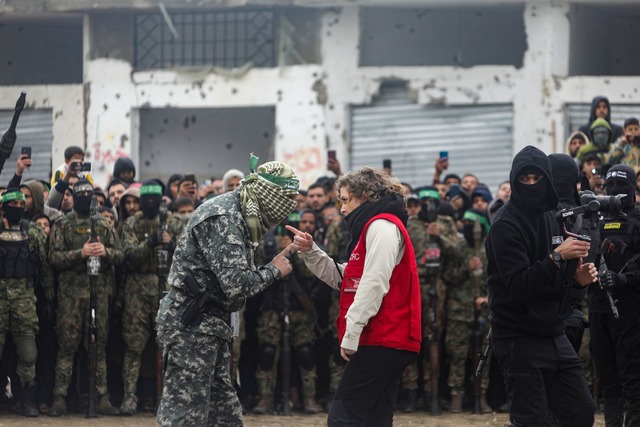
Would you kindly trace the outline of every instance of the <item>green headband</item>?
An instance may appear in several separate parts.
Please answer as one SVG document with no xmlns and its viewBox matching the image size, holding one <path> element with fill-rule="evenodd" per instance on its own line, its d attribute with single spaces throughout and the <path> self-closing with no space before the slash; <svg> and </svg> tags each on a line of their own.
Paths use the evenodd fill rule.
<svg viewBox="0 0 640 427">
<path fill-rule="evenodd" d="M 10 201 L 16 200 L 21 201 L 25 201 L 25 197 L 23 193 L 20 191 L 14 191 L 10 192 L 7 192 L 2 195 L 2 203 L 6 203 Z"/>
<path fill-rule="evenodd" d="M 260 158 L 251 153 L 250 158 L 250 170 L 251 174 L 257 174 L 261 178 L 271 183 L 283 188 L 287 190 L 292 190 L 297 191 L 300 183 L 298 179 L 292 178 L 287 178 L 270 174 L 262 172 L 256 172 L 257 163 Z M 246 179 L 250 176 L 248 175 L 244 178 Z"/>
<path fill-rule="evenodd" d="M 465 221 L 467 220 L 472 221 L 479 221 L 481 225 L 483 225 L 487 231 L 488 229 L 489 231 L 490 225 L 489 220 L 485 217 L 474 212 L 468 211 L 466 211 L 463 216 L 462 220 Z"/>
<path fill-rule="evenodd" d="M 423 189 L 425 190 L 421 190 L 418 194 L 418 197 L 421 199 L 425 198 L 440 199 L 440 192 L 434 189 Z"/>
<path fill-rule="evenodd" d="M 140 187 L 140 195 L 162 195 L 162 187 L 159 185 L 144 185 Z"/>
</svg>

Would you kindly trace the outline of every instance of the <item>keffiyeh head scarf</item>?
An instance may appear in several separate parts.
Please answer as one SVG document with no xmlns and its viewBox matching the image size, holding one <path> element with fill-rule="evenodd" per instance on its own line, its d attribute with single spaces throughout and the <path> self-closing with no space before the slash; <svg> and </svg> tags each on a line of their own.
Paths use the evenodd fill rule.
<svg viewBox="0 0 640 427">
<path fill-rule="evenodd" d="M 293 196 L 298 194 L 299 181 L 295 172 L 287 164 L 277 161 L 268 162 L 256 168 L 258 157 L 251 154 L 251 173 L 242 180 L 239 186 L 239 191 L 243 217 L 247 223 L 252 242 L 257 243 L 269 229 L 277 225 L 297 206 Z"/>
</svg>

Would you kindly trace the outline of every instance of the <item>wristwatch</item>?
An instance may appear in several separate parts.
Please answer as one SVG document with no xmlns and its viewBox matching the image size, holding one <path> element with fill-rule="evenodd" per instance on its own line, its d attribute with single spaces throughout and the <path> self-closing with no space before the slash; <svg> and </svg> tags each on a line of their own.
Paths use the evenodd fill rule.
<svg viewBox="0 0 640 427">
<path fill-rule="evenodd" d="M 552 254 L 552 260 L 555 262 L 559 263 L 563 263 L 564 261 L 564 260 L 559 252 L 555 252 L 555 250 Z"/>
</svg>

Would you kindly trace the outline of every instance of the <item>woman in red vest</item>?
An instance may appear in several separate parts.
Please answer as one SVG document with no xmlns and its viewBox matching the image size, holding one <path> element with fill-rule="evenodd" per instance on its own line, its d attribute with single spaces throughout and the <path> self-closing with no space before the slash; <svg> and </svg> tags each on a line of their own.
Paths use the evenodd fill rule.
<svg viewBox="0 0 640 427">
<path fill-rule="evenodd" d="M 328 419 L 328 426 L 362 425 L 367 426 L 391 426 L 399 382 L 405 367 L 418 355 L 421 341 L 421 313 L 419 284 L 414 250 L 406 229 L 407 215 L 402 186 L 399 181 L 380 170 L 365 167 L 356 172 L 350 172 L 338 178 L 336 185 L 342 205 L 341 210 L 348 224 L 351 237 L 347 250 L 350 256 L 346 264 L 338 265 L 314 243 L 311 235 L 287 226 L 295 235 L 294 247 L 303 254 L 306 265 L 325 283 L 340 290 L 340 313 L 337 322 L 342 357 L 348 362 L 330 408 Z"/>
</svg>

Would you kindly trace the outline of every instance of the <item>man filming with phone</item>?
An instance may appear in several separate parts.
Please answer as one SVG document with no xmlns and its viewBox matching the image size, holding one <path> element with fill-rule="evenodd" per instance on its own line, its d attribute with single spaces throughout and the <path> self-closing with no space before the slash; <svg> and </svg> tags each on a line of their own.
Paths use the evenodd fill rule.
<svg viewBox="0 0 640 427">
<path fill-rule="evenodd" d="M 640 169 L 640 122 L 637 118 L 633 117 L 627 119 L 624 123 L 624 135 L 619 138 L 613 143 L 609 152 L 609 162 L 612 164 L 622 164 L 631 167 L 634 171 L 637 174 Z"/>
</svg>

